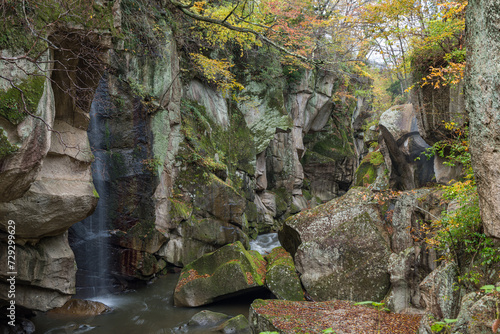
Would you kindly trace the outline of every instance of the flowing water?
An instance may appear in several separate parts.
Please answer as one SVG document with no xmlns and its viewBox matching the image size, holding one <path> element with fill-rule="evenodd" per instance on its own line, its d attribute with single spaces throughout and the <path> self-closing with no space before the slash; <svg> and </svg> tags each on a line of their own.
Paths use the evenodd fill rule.
<svg viewBox="0 0 500 334">
<path fill-rule="evenodd" d="M 109 272 L 109 239 L 110 235 L 106 225 L 108 218 L 109 174 L 108 176 L 109 156 L 106 150 L 106 137 L 103 119 L 112 106 L 106 87 L 101 81 L 90 109 L 90 122 L 88 132 L 89 143 L 95 159 L 92 164 L 92 176 L 94 185 L 99 196 L 98 204 L 93 214 L 84 220 L 72 226 L 69 231 L 69 240 L 78 266 L 77 277 L 77 296 L 81 298 L 88 298 L 109 293 L 113 284 L 113 279 Z"/>
<path fill-rule="evenodd" d="M 281 246 L 278 239 L 278 234 L 276 233 L 267 233 L 269 234 L 264 234 L 260 235 L 254 240 L 250 241 L 250 246 L 252 250 L 256 250 L 263 255 L 270 253 L 273 248 Z"/>
<path fill-rule="evenodd" d="M 249 306 L 253 299 L 260 296 L 244 296 L 221 302 L 197 308 L 179 308 L 173 306 L 173 291 L 177 282 L 179 274 L 170 274 L 157 280 L 146 287 L 125 293 L 104 296 L 99 298 L 90 298 L 104 303 L 113 308 L 112 312 L 98 316 L 90 317 L 74 317 L 57 315 L 40 314 L 33 319 L 36 329 L 36 333 L 50 334 L 83 333 L 88 332 L 92 334 L 109 334 L 113 333 L 126 334 L 139 334 L 173 333 L 194 315 L 202 310 L 209 310 L 233 316 L 240 314 L 248 316 Z"/>
<path fill-rule="evenodd" d="M 254 298 L 269 298 L 269 294 L 254 294 L 241 296 L 197 308 L 182 308 L 173 306 L 173 292 L 180 274 L 167 274 L 144 287 L 136 290 L 118 294 L 110 294 L 88 299 L 99 301 L 111 307 L 114 311 L 99 316 L 87 317 L 80 317 L 44 314 L 40 314 L 32 319 L 36 327 L 36 333 L 43 334 L 77 334 L 81 333 L 98 334 L 151 334 L 188 332 L 193 333 L 206 333 L 203 328 L 195 330 L 187 328 L 183 326 L 191 317 L 202 310 L 209 310 L 233 316 L 241 314 L 248 317 L 249 307 Z M 279 245 L 276 234 L 260 235 L 252 244 L 252 249 L 258 250 L 264 255 Z"/>
</svg>

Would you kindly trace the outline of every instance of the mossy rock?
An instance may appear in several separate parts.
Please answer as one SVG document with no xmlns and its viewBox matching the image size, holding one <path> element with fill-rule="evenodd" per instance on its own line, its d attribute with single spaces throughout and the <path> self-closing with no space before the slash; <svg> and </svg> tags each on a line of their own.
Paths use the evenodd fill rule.
<svg viewBox="0 0 500 334">
<path fill-rule="evenodd" d="M 0 93 L 0 116 L 3 117 L 13 124 L 16 125 L 23 121 L 27 115 L 24 111 L 23 97 L 28 112 L 35 114 L 37 109 L 38 104 L 43 94 L 44 86 L 46 80 L 45 76 L 42 75 L 38 76 L 30 76 L 16 85 L 20 89 L 12 88 Z"/>
<path fill-rule="evenodd" d="M 279 299 L 297 301 L 301 301 L 305 300 L 300 280 L 296 271 L 292 256 L 282 247 L 277 247 L 272 250 L 270 254 L 265 257 L 267 263 L 266 285 L 271 292 Z"/>
<path fill-rule="evenodd" d="M 352 149 L 352 140 L 350 135 L 344 131 L 339 131 L 335 134 L 331 133 L 315 132 L 307 134 L 304 138 L 304 144 L 307 149 L 301 161 L 303 165 L 315 163 L 331 163 L 345 158 L 346 157 L 351 157 L 355 156 L 354 152 Z"/>
<path fill-rule="evenodd" d="M 275 189 L 271 191 L 271 192 L 275 194 L 276 207 L 276 217 L 280 217 L 286 214 L 286 213 L 292 202 L 292 196 L 290 192 L 283 188 L 278 188 L 280 189 Z"/>
<path fill-rule="evenodd" d="M 184 220 L 187 220 L 191 215 L 193 210 L 192 203 L 188 203 L 182 200 L 177 199 L 173 198 L 169 198 L 170 204 L 170 219 L 175 222 L 180 222 Z"/>
<path fill-rule="evenodd" d="M 212 253 L 207 254 L 187 265 L 182 271 L 178 282 L 174 292 L 174 302 L 176 306 L 183 306 L 194 307 L 208 304 L 218 300 L 228 298 L 264 286 L 265 280 L 265 270 L 266 262 L 259 253 L 252 251 L 247 251 L 240 242 L 235 242 L 219 249 Z"/>
<path fill-rule="evenodd" d="M 236 189 L 226 182 L 218 178 L 214 174 L 209 175 L 210 180 L 208 184 L 202 187 L 200 186 L 195 195 L 193 203 L 195 207 L 201 211 L 208 213 L 217 219 L 226 222 L 230 222 L 241 227 L 243 224 L 243 217 L 246 207 L 246 200 L 240 195 Z"/>
<path fill-rule="evenodd" d="M 151 254 L 156 253 L 167 239 L 162 233 L 155 228 L 154 221 L 141 221 L 136 224 L 126 232 L 118 230 L 111 238 L 112 243 L 124 248 L 134 249 L 134 250 L 146 252 Z"/>
<path fill-rule="evenodd" d="M 2 159 L 9 155 L 10 155 L 18 150 L 19 148 L 18 146 L 14 144 L 14 145 L 9 141 L 4 130 L 0 126 L 0 159 Z"/>
<path fill-rule="evenodd" d="M 355 173 L 355 186 L 366 186 L 373 185 L 374 189 L 379 190 L 383 190 L 387 188 L 389 175 L 386 172 L 385 164 L 383 155 L 380 151 L 376 151 L 368 154 L 364 157 Z"/>
</svg>

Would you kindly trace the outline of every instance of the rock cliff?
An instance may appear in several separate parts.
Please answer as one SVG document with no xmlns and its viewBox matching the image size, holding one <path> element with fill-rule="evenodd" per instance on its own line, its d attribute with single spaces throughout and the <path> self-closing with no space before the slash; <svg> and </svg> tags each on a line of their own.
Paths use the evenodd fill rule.
<svg viewBox="0 0 500 334">
<path fill-rule="evenodd" d="M 500 141 L 499 137 L 500 131 L 498 90 L 494 87 L 498 85 L 499 79 L 498 74 L 499 58 L 497 50 L 499 46 L 498 19 L 500 8 L 498 3 L 494 1 L 470 1 L 467 12 L 467 21 L 468 27 L 467 34 L 468 48 L 467 73 L 465 87 L 466 94 L 465 99 L 470 118 L 471 146 L 472 158 L 480 201 L 481 213 L 486 233 L 500 239 L 500 202 L 498 177 L 500 170 L 500 162 L 498 148 Z"/>
</svg>

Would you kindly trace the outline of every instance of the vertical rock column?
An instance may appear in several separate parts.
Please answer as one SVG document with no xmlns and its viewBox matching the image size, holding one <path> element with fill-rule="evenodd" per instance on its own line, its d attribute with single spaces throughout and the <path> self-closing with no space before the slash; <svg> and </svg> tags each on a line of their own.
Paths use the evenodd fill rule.
<svg viewBox="0 0 500 334">
<path fill-rule="evenodd" d="M 500 239 L 500 111 L 500 6 L 497 0 L 470 0 L 468 5 L 466 22 L 467 30 L 467 67 L 465 93 L 466 105 L 470 120 L 470 144 L 474 171 L 477 182 L 481 212 L 486 233 Z"/>
</svg>

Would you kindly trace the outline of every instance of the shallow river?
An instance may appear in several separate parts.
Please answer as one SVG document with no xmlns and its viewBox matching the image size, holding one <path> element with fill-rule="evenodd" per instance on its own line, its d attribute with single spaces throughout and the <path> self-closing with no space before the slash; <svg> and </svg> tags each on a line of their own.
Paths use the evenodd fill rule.
<svg viewBox="0 0 500 334">
<path fill-rule="evenodd" d="M 132 291 L 124 293 L 99 297 L 90 299 L 99 301 L 113 308 L 113 312 L 95 317 L 72 317 L 41 314 L 32 319 L 36 327 L 36 333 L 53 334 L 85 333 L 94 334 L 147 334 L 174 333 L 183 332 L 182 324 L 189 320 L 193 315 L 203 310 L 209 310 L 234 316 L 242 314 L 248 317 L 249 306 L 254 298 L 266 298 L 262 295 L 242 296 L 198 308 L 178 308 L 173 306 L 173 292 L 180 274 L 170 274 L 158 279 L 145 287 Z M 252 243 L 252 248 L 262 253 L 268 252 L 274 247 L 279 246 L 276 234 L 259 236 L 258 240 Z M 196 333 L 193 329 L 188 333 Z M 198 333 L 204 333 L 201 329 Z"/>
</svg>

